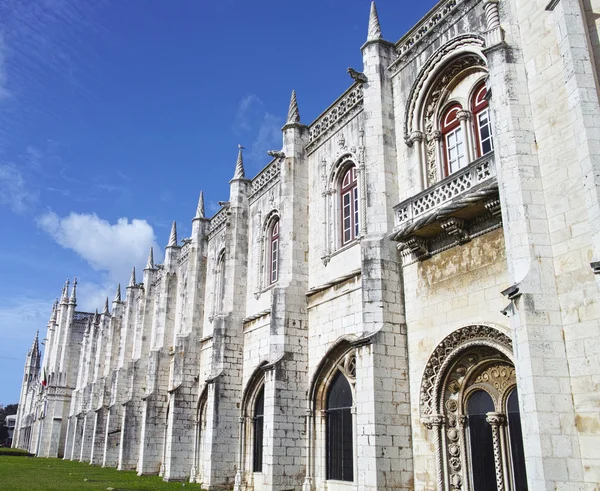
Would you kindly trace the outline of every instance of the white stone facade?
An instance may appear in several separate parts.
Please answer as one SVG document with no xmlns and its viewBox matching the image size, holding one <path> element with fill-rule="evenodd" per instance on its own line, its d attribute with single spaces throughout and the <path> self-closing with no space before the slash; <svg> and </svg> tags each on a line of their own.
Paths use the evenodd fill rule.
<svg viewBox="0 0 600 491">
<path fill-rule="evenodd" d="M 60 457 L 200 483 L 207 489 L 292 490 L 597 490 L 600 480 L 600 111 L 599 99 L 600 5 L 599 0 L 443 0 L 396 44 L 384 41 L 372 4 L 362 72 L 349 71 L 355 83 L 309 126 L 302 125 L 293 93 L 281 151 L 271 152 L 273 159 L 254 179 L 246 178 L 240 149 L 228 200 L 212 218 L 205 217 L 202 195 L 189 239 L 178 241 L 174 223 L 163 265 L 154 264 L 151 254 L 140 283 L 133 272 L 129 286 L 98 314 L 76 312 L 76 290 L 66 285 L 50 319 L 42 364 L 36 342 L 27 359 L 14 444 L 42 456 Z"/>
</svg>

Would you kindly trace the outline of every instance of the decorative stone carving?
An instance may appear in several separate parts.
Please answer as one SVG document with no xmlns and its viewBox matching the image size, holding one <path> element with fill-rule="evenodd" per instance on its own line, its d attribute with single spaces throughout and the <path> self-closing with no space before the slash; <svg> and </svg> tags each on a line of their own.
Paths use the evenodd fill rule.
<svg viewBox="0 0 600 491">
<path fill-rule="evenodd" d="M 470 236 L 465 227 L 465 221 L 461 219 L 455 217 L 451 217 L 440 222 L 442 229 L 450 235 L 455 236 L 460 244 L 465 243 L 471 240 Z"/>
<path fill-rule="evenodd" d="M 468 0 L 450 0 L 443 3 L 421 22 L 419 23 L 400 40 L 396 45 L 396 51 L 399 61 L 406 57 L 411 50 L 424 38 L 434 31 L 439 33 L 440 26 L 448 21 L 458 9 L 468 2 Z M 465 9 L 460 12 L 464 13 Z"/>
<path fill-rule="evenodd" d="M 363 72 L 359 72 L 348 66 L 347 71 L 350 76 L 355 82 L 360 83 L 365 83 L 367 82 L 367 78 L 364 74 Z"/>
<path fill-rule="evenodd" d="M 516 373 L 514 368 L 504 364 L 502 365 L 496 365 L 487 369 L 478 376 L 475 381 L 475 384 L 479 384 L 486 383 L 492 385 L 496 390 L 498 392 L 499 400 L 501 400 L 506 390 L 516 385 Z"/>
<path fill-rule="evenodd" d="M 478 36 L 469 34 L 455 37 L 432 54 L 424 64 L 418 75 L 409 95 L 406 108 L 404 129 L 405 139 L 415 130 L 423 130 L 428 134 L 435 129 L 432 125 L 428 133 L 426 126 L 422 128 L 414 119 L 418 113 L 417 106 L 419 100 L 424 90 L 427 90 L 432 96 L 436 89 L 438 90 L 435 100 L 438 101 L 441 94 L 439 91 L 441 87 L 445 87 L 449 81 L 461 71 L 459 68 L 463 63 L 461 60 L 468 58 L 469 62 L 477 66 L 485 66 L 485 61 L 479 55 L 472 53 L 457 59 L 449 66 L 444 70 L 443 75 L 436 80 L 431 88 L 427 88 L 426 84 L 431 74 L 439 65 L 447 57 L 455 50 L 469 48 L 474 51 L 480 51 L 484 46 L 484 39 Z M 424 107 L 427 108 L 432 101 L 427 101 Z M 429 110 L 433 111 L 434 105 Z"/>
<path fill-rule="evenodd" d="M 508 352 L 512 352 L 512 342 L 510 338 L 493 327 L 482 325 L 475 325 L 462 328 L 455 331 L 445 338 L 436 348 L 432 354 L 425 368 L 421 384 L 420 411 L 422 417 L 426 417 L 437 413 L 442 395 L 440 392 L 443 372 L 457 350 L 462 346 L 470 343 L 485 346 L 498 347 Z"/>
<path fill-rule="evenodd" d="M 279 181 L 282 157 L 277 157 L 252 180 L 250 193 L 249 196 L 249 200 L 251 203 L 255 201 L 274 185 Z"/>
<path fill-rule="evenodd" d="M 486 40 L 486 47 L 490 48 L 504 42 L 504 32 L 500 26 L 499 11 L 498 4 L 500 0 L 486 0 L 484 3 L 484 9 L 485 13 L 487 30 L 485 34 Z"/>
<path fill-rule="evenodd" d="M 336 101 L 320 116 L 316 120 L 309 128 L 309 139 L 308 150 L 311 151 L 315 144 L 324 136 L 339 122 L 345 119 L 353 110 L 362 110 L 363 94 L 363 88 L 361 83 L 355 83 Z"/>
</svg>

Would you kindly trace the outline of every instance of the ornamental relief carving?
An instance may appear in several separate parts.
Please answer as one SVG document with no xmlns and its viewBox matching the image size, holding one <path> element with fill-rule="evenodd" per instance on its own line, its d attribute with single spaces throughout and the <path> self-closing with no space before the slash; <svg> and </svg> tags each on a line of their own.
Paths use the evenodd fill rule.
<svg viewBox="0 0 600 491">
<path fill-rule="evenodd" d="M 424 373 L 421 392 L 421 413 L 425 426 L 434 432 L 438 486 L 439 490 L 470 490 L 468 471 L 468 432 L 466 426 L 466 402 L 475 390 L 484 390 L 492 397 L 496 413 L 488 413 L 488 421 L 495 435 L 494 444 L 499 446 L 498 427 L 502 425 L 504 420 L 503 410 L 507 396 L 516 385 L 516 376 L 514 367 L 509 357 L 512 351 L 512 344 L 510 338 L 494 328 L 487 326 L 470 326 L 458 330 L 446 337 L 438 346 L 429 360 Z M 502 472 L 497 472 L 498 485 L 503 487 Z M 498 453 L 497 462 L 501 459 Z M 500 451 L 495 448 L 495 454 Z"/>
</svg>

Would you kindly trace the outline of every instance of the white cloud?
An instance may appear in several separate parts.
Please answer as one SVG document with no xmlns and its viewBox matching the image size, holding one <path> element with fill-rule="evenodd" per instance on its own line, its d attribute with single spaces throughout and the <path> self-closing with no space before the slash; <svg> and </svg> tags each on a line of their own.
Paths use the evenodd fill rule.
<svg viewBox="0 0 600 491">
<path fill-rule="evenodd" d="M 107 282 L 126 281 L 133 265 L 140 269 L 144 267 L 150 246 L 155 246 L 155 258 L 159 260 L 160 251 L 156 244 L 155 234 L 151 225 L 146 220 L 121 218 L 112 224 L 94 214 L 80 214 L 74 213 L 62 218 L 52 211 L 38 217 L 38 225 L 49 234 L 60 245 L 75 252 L 90 264 L 91 268 L 105 273 Z"/>
<path fill-rule="evenodd" d="M 9 206 L 15 213 L 23 213 L 35 199 L 35 195 L 27 189 L 23 175 L 13 164 L 0 164 L 0 204 Z"/>
<path fill-rule="evenodd" d="M 250 94 L 242 99 L 239 103 L 237 112 L 234 121 L 233 128 L 237 135 L 242 139 L 239 143 L 245 144 L 249 151 L 245 155 L 245 161 L 249 162 L 257 169 L 262 168 L 270 159 L 266 153 L 268 150 L 281 148 L 282 138 L 281 128 L 284 123 L 284 119 L 275 116 L 266 110 L 265 106 L 262 100 L 254 94 Z"/>
</svg>

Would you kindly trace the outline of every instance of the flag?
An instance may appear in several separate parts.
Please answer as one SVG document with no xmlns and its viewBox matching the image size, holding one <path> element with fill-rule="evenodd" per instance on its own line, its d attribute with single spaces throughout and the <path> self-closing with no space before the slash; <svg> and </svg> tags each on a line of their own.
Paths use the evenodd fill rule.
<svg viewBox="0 0 600 491">
<path fill-rule="evenodd" d="M 46 387 L 47 383 L 47 378 L 46 371 L 45 367 L 43 370 L 43 374 L 41 382 L 41 385 L 44 387 Z"/>
</svg>

